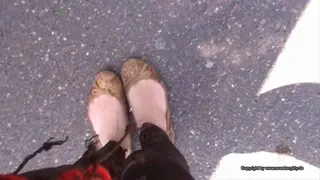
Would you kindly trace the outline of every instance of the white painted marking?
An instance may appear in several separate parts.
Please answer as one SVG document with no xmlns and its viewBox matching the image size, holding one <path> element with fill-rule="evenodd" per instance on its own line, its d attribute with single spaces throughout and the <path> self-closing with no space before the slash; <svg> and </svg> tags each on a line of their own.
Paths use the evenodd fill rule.
<svg viewBox="0 0 320 180">
<path fill-rule="evenodd" d="M 320 38 L 319 34 L 320 30 L 320 0 L 311 0 L 304 12 L 297 23 L 295 27 L 292 31 L 290 35 L 283 51 L 278 57 L 274 65 L 262 87 L 258 93 L 258 95 L 262 94 L 271 90 L 284 86 L 292 84 L 303 83 L 320 83 L 320 58 L 319 54 L 320 48 Z"/>
<path fill-rule="evenodd" d="M 320 180 L 320 169 L 303 161 L 297 159 L 289 155 L 273 153 L 261 151 L 262 152 L 248 153 L 244 154 L 232 153 L 225 156 L 221 159 L 218 166 L 212 176 L 210 180 L 267 180 L 300 180 L 304 179 L 309 180 Z M 279 167 L 279 166 L 283 167 L 284 166 L 290 167 L 294 166 L 298 167 L 301 166 L 305 169 L 303 170 L 292 171 L 288 170 L 267 170 L 263 167 Z M 241 170 L 241 166 L 247 166 L 245 167 L 254 166 L 259 166 L 259 169 L 264 169 L 264 171 L 260 170 L 252 171 Z"/>
</svg>

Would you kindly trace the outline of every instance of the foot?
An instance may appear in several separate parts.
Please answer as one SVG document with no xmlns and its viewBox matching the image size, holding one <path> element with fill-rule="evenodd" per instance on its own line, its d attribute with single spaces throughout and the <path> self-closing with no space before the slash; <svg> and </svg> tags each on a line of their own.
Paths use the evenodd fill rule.
<svg viewBox="0 0 320 180">
<path fill-rule="evenodd" d="M 88 118 L 92 125 L 95 132 L 98 136 L 100 141 L 100 145 L 98 145 L 98 149 L 104 146 L 110 141 L 114 141 L 118 142 L 124 135 L 127 124 L 127 113 L 125 103 L 125 98 L 122 84 L 120 78 L 116 76 L 113 72 L 107 71 L 103 71 L 97 74 L 92 85 L 91 92 L 88 102 L 87 109 L 87 114 Z M 120 146 L 126 151 L 126 155 L 129 155 L 131 152 L 131 142 L 130 135 L 128 135 Z"/>
<path fill-rule="evenodd" d="M 174 135 L 170 118 L 168 103 L 167 93 L 165 85 L 160 81 L 157 74 L 153 68 L 147 64 L 143 60 L 137 59 L 128 59 L 123 65 L 121 74 L 129 104 L 132 109 L 133 116 L 137 124 L 137 127 L 141 127 L 144 123 L 149 123 L 153 124 L 157 126 L 167 133 L 169 137 L 172 142 L 174 141 Z"/>
</svg>

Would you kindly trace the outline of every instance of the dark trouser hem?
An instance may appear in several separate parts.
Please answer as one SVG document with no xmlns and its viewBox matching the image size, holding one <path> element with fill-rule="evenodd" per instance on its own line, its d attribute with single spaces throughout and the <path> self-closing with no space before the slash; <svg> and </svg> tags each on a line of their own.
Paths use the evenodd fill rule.
<svg viewBox="0 0 320 180">
<path fill-rule="evenodd" d="M 154 125 L 149 123 L 145 123 L 142 127 L 140 134 L 140 141 L 142 149 L 144 152 L 154 154 L 154 153 L 161 156 L 166 157 L 170 159 L 178 164 L 187 171 L 189 171 L 189 167 L 184 157 L 180 152 L 174 145 L 170 140 L 167 134 L 160 128 Z"/>
<path fill-rule="evenodd" d="M 141 178 L 145 178 L 149 180 L 164 179 L 170 180 L 178 178 L 179 179 L 189 180 L 193 179 L 189 172 L 189 168 L 187 163 L 184 157 L 169 139 L 166 133 L 162 129 L 152 124 L 146 123 L 141 127 L 140 137 L 140 141 L 142 150 L 137 151 L 130 155 L 125 162 L 125 169 L 122 178 L 124 180 L 133 180 Z"/>
</svg>

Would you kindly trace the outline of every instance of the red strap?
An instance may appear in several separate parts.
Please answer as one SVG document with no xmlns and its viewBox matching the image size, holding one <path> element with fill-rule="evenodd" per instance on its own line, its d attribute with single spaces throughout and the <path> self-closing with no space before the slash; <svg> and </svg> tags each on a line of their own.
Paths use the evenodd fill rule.
<svg viewBox="0 0 320 180">
<path fill-rule="evenodd" d="M 75 179 L 84 180 L 85 176 L 91 175 L 93 170 L 93 166 L 90 166 L 88 169 L 83 172 L 82 172 L 78 169 L 74 168 L 67 171 L 61 174 L 56 180 L 66 180 Z M 104 168 L 102 166 L 98 166 L 95 171 L 95 173 L 91 176 L 91 180 L 112 180 L 110 173 Z M 0 180 L 27 180 L 26 178 L 21 176 L 15 175 L 0 175 Z"/>
<path fill-rule="evenodd" d="M 93 170 L 93 166 L 90 166 L 86 171 L 82 172 L 81 172 L 77 169 L 72 169 L 64 173 L 56 179 L 58 180 L 62 180 L 77 179 L 82 180 L 84 179 L 84 175 L 88 175 L 87 176 L 91 174 Z M 91 180 L 112 180 L 112 179 L 109 172 L 104 168 L 102 166 L 98 166 L 96 169 L 94 174 L 92 175 Z"/>
<path fill-rule="evenodd" d="M 26 178 L 20 176 L 14 175 L 0 175 L 0 180 L 26 180 Z"/>
</svg>

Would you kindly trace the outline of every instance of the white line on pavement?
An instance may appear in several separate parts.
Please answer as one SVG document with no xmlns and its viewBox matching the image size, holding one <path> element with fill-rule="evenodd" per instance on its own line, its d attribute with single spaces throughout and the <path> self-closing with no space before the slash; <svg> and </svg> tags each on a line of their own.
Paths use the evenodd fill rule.
<svg viewBox="0 0 320 180">
<path fill-rule="evenodd" d="M 307 6 L 304 12 L 297 23 L 295 27 L 292 31 L 290 35 L 282 53 L 278 57 L 266 80 L 257 94 L 260 95 L 273 89 L 288 85 L 300 83 L 320 83 L 320 57 L 319 55 L 320 47 L 319 43 L 320 39 L 319 35 L 320 33 L 319 23 L 320 23 L 320 0 L 312 0 Z"/>
</svg>

